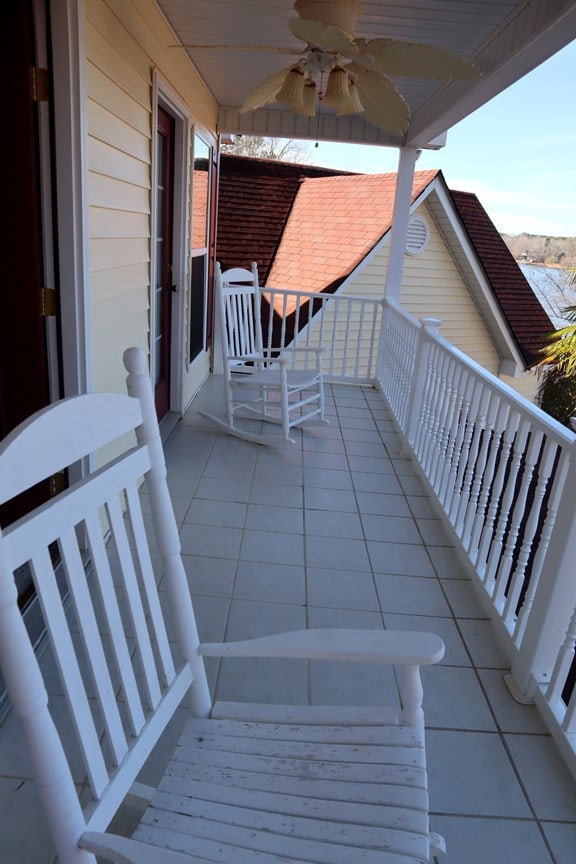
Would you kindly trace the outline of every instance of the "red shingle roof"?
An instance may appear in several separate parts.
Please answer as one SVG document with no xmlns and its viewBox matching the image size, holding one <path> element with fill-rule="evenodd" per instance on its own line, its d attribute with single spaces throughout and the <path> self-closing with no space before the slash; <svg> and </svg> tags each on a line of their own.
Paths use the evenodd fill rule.
<svg viewBox="0 0 576 864">
<path fill-rule="evenodd" d="M 256 261 L 262 283 L 267 281 L 271 265 L 303 177 L 309 176 L 322 177 L 333 174 L 332 170 L 308 166 L 222 154 L 220 161 L 217 243 L 217 257 L 224 270 L 233 267 L 250 267 L 252 261 Z"/>
<path fill-rule="evenodd" d="M 372 175 L 338 176 L 303 180 L 286 224 L 268 279 L 270 286 L 302 290 L 322 291 L 341 283 L 347 277 L 388 230 L 391 225 L 397 174 Z M 416 198 L 439 173 L 435 170 L 415 173 L 412 195 Z"/>
<path fill-rule="evenodd" d="M 553 328 L 552 322 L 538 300 L 520 268 L 475 194 L 466 192 L 451 191 L 451 194 L 459 215 L 474 247 L 490 284 L 529 367 L 539 360 L 538 350 L 545 345 L 545 338 Z"/>
<path fill-rule="evenodd" d="M 335 291 L 391 227 L 396 174 L 366 175 L 224 154 L 221 158 L 218 222 L 217 255 L 224 269 L 236 266 L 249 267 L 253 260 L 257 262 L 262 283 L 296 290 Z M 533 364 L 552 324 L 497 230 L 474 194 L 452 191 L 453 202 L 520 350 L 529 366 Z M 436 170 L 415 172 L 412 194 L 413 202 L 441 173 Z"/>
</svg>

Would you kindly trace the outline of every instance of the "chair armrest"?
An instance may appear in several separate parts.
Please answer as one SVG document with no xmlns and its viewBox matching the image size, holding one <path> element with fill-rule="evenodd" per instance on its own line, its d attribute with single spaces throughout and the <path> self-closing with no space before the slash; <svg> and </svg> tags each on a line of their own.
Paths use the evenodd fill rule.
<svg viewBox="0 0 576 864">
<path fill-rule="evenodd" d="M 257 362 L 262 358 L 258 355 L 250 354 L 248 355 L 227 355 L 227 359 L 232 361 Z"/>
<path fill-rule="evenodd" d="M 199 646 L 199 653 L 205 656 L 234 657 L 261 657 L 317 659 L 388 664 L 396 666 L 396 674 L 401 708 L 400 719 L 403 725 L 418 727 L 424 726 L 424 714 L 422 708 L 423 691 L 420 676 L 420 666 L 438 662 L 444 656 L 444 644 L 441 638 L 432 633 L 416 631 L 392 631 L 344 629 L 314 629 L 286 632 L 239 642 L 215 643 L 204 643 Z"/>
<path fill-rule="evenodd" d="M 263 349 L 262 354 L 262 358 L 270 358 L 281 363 L 282 355 L 296 353 L 314 353 L 318 356 L 325 351 L 325 347 L 321 346 L 309 347 L 291 347 Z"/>
<path fill-rule="evenodd" d="M 202 864 L 201 860 L 193 856 L 149 845 L 135 840 L 104 832 L 89 831 L 82 835 L 79 844 L 81 848 L 116 864 Z"/>
<path fill-rule="evenodd" d="M 317 346 L 303 347 L 297 346 L 295 347 L 287 347 L 279 350 L 283 353 L 295 353 L 299 352 L 304 353 L 315 353 L 320 354 L 326 350 L 324 346 Z"/>
<path fill-rule="evenodd" d="M 440 637 L 432 633 L 412 631 L 341 629 L 326 629 L 292 631 L 236 642 L 199 644 L 199 652 L 204 656 L 229 657 L 259 657 L 319 659 L 415 666 L 437 663 L 444 655 L 444 645 Z"/>
<path fill-rule="evenodd" d="M 227 355 L 227 361 L 236 361 L 244 363 L 251 363 L 254 365 L 243 367 L 243 374 L 246 372 L 250 373 L 258 371 L 259 367 L 274 364 L 284 366 L 288 365 L 289 359 L 281 355 L 285 353 L 284 349 L 281 354 L 280 351 L 275 349 L 264 349 L 261 355 Z M 230 370 L 233 374 L 239 370 L 234 369 Z"/>
</svg>

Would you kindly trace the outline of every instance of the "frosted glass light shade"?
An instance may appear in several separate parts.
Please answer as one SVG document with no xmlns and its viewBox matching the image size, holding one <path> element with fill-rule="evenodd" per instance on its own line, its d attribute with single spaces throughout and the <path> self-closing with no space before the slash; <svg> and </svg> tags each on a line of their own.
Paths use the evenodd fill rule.
<svg viewBox="0 0 576 864">
<path fill-rule="evenodd" d="M 277 101 L 298 113 L 302 113 L 304 106 L 304 96 L 305 76 L 297 67 L 293 67 L 288 73 L 281 88 L 276 97 Z"/>
<path fill-rule="evenodd" d="M 349 85 L 349 93 L 351 106 L 349 111 L 338 111 L 339 115 L 345 113 L 359 113 L 364 111 L 364 107 L 361 101 L 359 90 L 354 82 L 350 80 Z"/>
<path fill-rule="evenodd" d="M 327 106 L 338 110 L 342 104 L 350 99 L 349 88 L 349 80 L 348 75 L 342 67 L 335 66 L 330 73 L 323 99 L 323 103 Z"/>
<path fill-rule="evenodd" d="M 307 116 L 313 117 L 316 113 L 316 108 L 317 88 L 314 81 L 306 81 L 303 91 L 303 107 L 301 113 Z"/>
<path fill-rule="evenodd" d="M 331 71 L 323 101 L 325 105 L 336 110 L 338 116 L 365 111 L 361 102 L 359 93 L 355 83 L 344 69 L 337 66 Z"/>
</svg>

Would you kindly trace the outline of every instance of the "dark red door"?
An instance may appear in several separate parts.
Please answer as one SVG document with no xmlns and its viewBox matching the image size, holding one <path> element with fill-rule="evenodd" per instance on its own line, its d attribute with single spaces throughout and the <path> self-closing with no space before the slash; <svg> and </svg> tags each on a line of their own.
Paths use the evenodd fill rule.
<svg viewBox="0 0 576 864">
<path fill-rule="evenodd" d="M 3 18 L 4 38 L 10 58 L 10 86 L 5 88 L 4 169 L 3 271 L 0 288 L 0 440 L 18 424 L 50 401 L 45 328 L 41 300 L 44 280 L 40 179 L 38 104 L 33 99 L 32 72 L 35 65 L 35 35 L 32 2 L 24 0 L 5 7 Z M 50 497 L 50 480 L 46 482 L 0 507 L 0 525 L 6 526 Z M 34 594 L 31 574 L 28 566 L 22 566 L 15 574 L 20 606 L 30 612 Z M 37 638 L 41 628 L 41 619 L 34 613 L 25 618 L 33 640 Z M 0 679 L 0 703 L 4 686 Z"/>
<path fill-rule="evenodd" d="M 170 399 L 171 330 L 172 284 L 172 240 L 174 189 L 174 140 L 175 120 L 162 109 L 158 107 L 157 142 L 156 235 L 156 271 L 154 283 L 155 321 L 153 334 L 154 344 L 154 366 L 155 400 L 156 408 L 159 419 L 163 417 L 169 409 Z"/>
<path fill-rule="evenodd" d="M 31 86 L 32 70 L 35 64 L 32 4 L 26 0 L 6 6 L 3 17 L 5 45 L 10 47 L 10 86 L 5 88 L 4 96 L 7 122 L 4 128 L 4 161 L 5 204 L 3 272 L 0 284 L 0 439 L 24 419 L 50 401 L 47 368 L 46 338 L 41 309 L 41 291 L 44 284 L 40 203 L 39 148 L 36 104 L 33 99 Z M 0 524 L 7 524 L 48 495 L 48 488 L 46 484 L 38 493 L 0 509 Z"/>
</svg>

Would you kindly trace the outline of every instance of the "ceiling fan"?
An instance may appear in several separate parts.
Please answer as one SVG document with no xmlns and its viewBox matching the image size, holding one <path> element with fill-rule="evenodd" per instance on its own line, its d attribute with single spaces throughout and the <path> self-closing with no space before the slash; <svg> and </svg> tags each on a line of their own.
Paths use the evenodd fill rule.
<svg viewBox="0 0 576 864">
<path fill-rule="evenodd" d="M 392 135 L 401 135 L 407 130 L 410 117 L 409 107 L 389 76 L 445 80 L 479 78 L 479 73 L 472 63 L 460 59 L 448 51 L 423 44 L 384 37 L 368 40 L 354 35 L 355 24 L 363 8 L 354 0 L 295 0 L 295 9 L 300 17 L 289 21 L 288 26 L 293 35 L 305 43 L 305 49 L 267 48 L 263 46 L 179 46 L 184 47 L 216 47 L 287 53 L 299 55 L 297 62 L 275 73 L 260 83 L 246 98 L 240 108 L 241 112 L 256 110 L 272 102 L 277 102 L 297 113 L 315 117 L 318 106 L 325 106 L 336 111 L 337 115 L 359 114 L 368 122 Z"/>
</svg>

